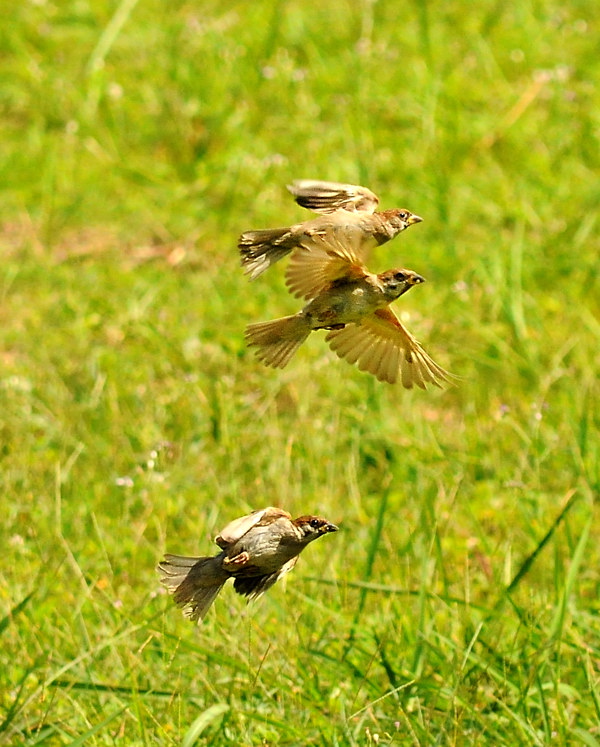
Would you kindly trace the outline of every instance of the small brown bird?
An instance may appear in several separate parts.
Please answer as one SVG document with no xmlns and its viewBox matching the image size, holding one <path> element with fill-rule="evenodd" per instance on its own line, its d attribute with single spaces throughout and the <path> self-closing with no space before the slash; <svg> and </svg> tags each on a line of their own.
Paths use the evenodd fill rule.
<svg viewBox="0 0 600 747">
<path fill-rule="evenodd" d="M 337 233 L 330 231 L 324 236 L 315 236 L 303 242 L 303 247 L 293 253 L 286 275 L 289 291 L 310 301 L 298 314 L 270 321 L 248 325 L 245 333 L 247 344 L 257 348 L 256 355 L 267 367 L 284 368 L 299 347 L 315 329 L 329 330 L 325 340 L 338 356 L 374 375 L 381 381 L 395 384 L 400 374 L 403 387 L 410 389 L 415 384 L 425 390 L 427 382 L 441 387 L 441 382 L 450 380 L 451 375 L 433 361 L 415 338 L 387 306 L 414 286 L 424 282 L 423 277 L 408 269 L 394 269 L 375 275 L 366 269 L 361 260 L 362 235 L 359 229 L 346 233 L 343 242 Z"/>
<path fill-rule="evenodd" d="M 332 229 L 343 235 L 349 229 L 359 229 L 362 239 L 361 243 L 364 249 L 372 248 L 393 239 L 397 234 L 423 219 L 405 209 L 392 209 L 375 213 L 379 198 L 367 188 L 354 185 L 312 180 L 297 180 L 287 187 L 299 205 L 321 214 L 320 217 L 287 227 L 244 232 L 237 240 L 244 272 L 254 279 L 276 262 L 294 249 L 302 245 L 305 239 L 324 234 Z"/>
<path fill-rule="evenodd" d="M 279 508 L 267 507 L 232 521 L 214 540 L 223 551 L 213 557 L 186 557 L 167 554 L 157 569 L 161 575 L 161 581 L 173 596 L 177 605 L 183 608 L 184 615 L 194 621 L 201 621 L 228 579 L 233 578 L 235 592 L 251 599 L 259 597 L 295 566 L 299 555 L 309 543 L 325 534 L 337 531 L 338 527 L 325 519 L 317 516 L 301 516 L 293 521 L 290 514 Z"/>
</svg>

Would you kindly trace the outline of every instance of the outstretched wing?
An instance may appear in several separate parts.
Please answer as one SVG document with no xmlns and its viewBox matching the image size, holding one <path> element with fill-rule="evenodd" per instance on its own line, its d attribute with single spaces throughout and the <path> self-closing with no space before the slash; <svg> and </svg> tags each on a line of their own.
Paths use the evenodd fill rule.
<svg viewBox="0 0 600 747">
<path fill-rule="evenodd" d="M 223 549 L 238 541 L 252 528 L 260 524 L 267 524 L 278 518 L 285 517 L 291 519 L 291 515 L 287 512 L 281 509 L 274 507 L 268 507 L 263 509 L 257 510 L 248 515 L 239 518 L 229 523 L 220 533 L 215 539 L 216 544 Z"/>
<path fill-rule="evenodd" d="M 297 297 L 313 299 L 333 282 L 343 278 L 349 280 L 360 279 L 366 276 L 367 272 L 362 259 L 365 242 L 363 232 L 359 226 L 331 226 L 323 233 L 304 238 L 301 245 L 292 254 L 286 273 L 286 284 L 290 292 Z"/>
<path fill-rule="evenodd" d="M 315 212 L 326 214 L 339 210 L 358 212 L 373 213 L 376 209 L 380 199 L 367 188 L 361 186 L 339 183 L 314 180 L 297 180 L 287 187 L 294 196 L 298 204 Z"/>
<path fill-rule="evenodd" d="M 409 390 L 415 385 L 425 390 L 428 383 L 440 387 L 452 378 L 450 374 L 433 361 L 413 335 L 408 331 L 389 308 L 377 310 L 358 324 L 349 324 L 340 330 L 331 330 L 325 338 L 332 350 L 341 358 L 376 376 L 379 380 L 394 384 L 400 374 L 402 385 Z"/>
</svg>

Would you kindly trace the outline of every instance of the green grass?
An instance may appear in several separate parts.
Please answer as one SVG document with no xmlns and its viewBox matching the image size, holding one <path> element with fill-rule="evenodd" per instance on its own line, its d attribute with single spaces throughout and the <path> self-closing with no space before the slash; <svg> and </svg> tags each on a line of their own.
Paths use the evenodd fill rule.
<svg viewBox="0 0 600 747">
<path fill-rule="evenodd" d="M 0 595 L 0 745 L 136 745 L 600 745 L 600 523 L 596 508 L 600 482 L 600 283 L 598 279 L 599 121 L 597 40 L 600 12 L 593 1 L 441 4 L 327 0 L 318 3 L 121 1 L 9 2 L 0 31 L 0 155 L 2 159 L 0 214 L 0 477 L 2 488 Z M 250 285 L 239 269 L 235 238 L 245 229 L 287 224 L 307 215 L 290 200 L 284 184 L 301 177 L 361 182 L 379 193 L 384 207 L 407 206 L 426 221 L 379 250 L 370 267 L 409 266 L 430 281 L 397 304 L 433 358 L 462 378 L 448 391 L 408 392 L 378 382 L 336 358 L 315 334 L 283 373 L 263 368 L 243 346 L 244 324 L 291 313 L 299 306 L 284 290 L 282 266 Z M 193 629 L 158 587 L 155 565 L 164 551 L 207 554 L 217 531 L 238 515 L 270 504 L 327 515 L 343 529 L 307 549 L 293 575 L 252 606 L 225 589 L 200 630 Z"/>
</svg>

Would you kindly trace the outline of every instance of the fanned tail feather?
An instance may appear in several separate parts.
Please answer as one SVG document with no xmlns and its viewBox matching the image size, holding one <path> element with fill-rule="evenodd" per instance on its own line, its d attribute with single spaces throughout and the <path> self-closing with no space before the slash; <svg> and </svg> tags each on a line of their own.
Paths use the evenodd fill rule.
<svg viewBox="0 0 600 747">
<path fill-rule="evenodd" d="M 253 324 L 247 327 L 245 335 L 248 346 L 257 348 L 256 355 L 265 365 L 275 368 L 284 368 L 302 343 L 306 340 L 311 330 L 310 325 L 302 315 L 293 315 L 276 320 Z"/>
<path fill-rule="evenodd" d="M 175 603 L 183 609 L 183 614 L 193 621 L 202 620 L 216 598 L 228 577 L 221 569 L 217 557 L 189 557 L 167 554 L 162 562 L 158 564 L 157 569 L 161 575 L 161 582 L 173 596 Z"/>
<path fill-rule="evenodd" d="M 245 273 L 252 279 L 256 278 L 291 251 L 291 247 L 283 246 L 277 243 L 290 231 L 288 227 L 244 232 L 238 239 L 238 246 L 241 258 L 241 263 Z"/>
</svg>

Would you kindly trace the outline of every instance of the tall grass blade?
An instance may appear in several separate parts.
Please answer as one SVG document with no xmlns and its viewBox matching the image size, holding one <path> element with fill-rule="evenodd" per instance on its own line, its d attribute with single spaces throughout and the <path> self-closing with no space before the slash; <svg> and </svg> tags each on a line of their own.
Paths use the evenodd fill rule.
<svg viewBox="0 0 600 747">
<path fill-rule="evenodd" d="M 504 592 L 504 596 L 509 596 L 516 588 L 525 576 L 527 575 L 535 561 L 551 539 L 555 532 L 569 512 L 575 504 L 578 498 L 574 489 L 568 494 L 568 498 L 564 506 L 536 547 L 527 557 L 524 561 L 516 574 Z"/>
</svg>

